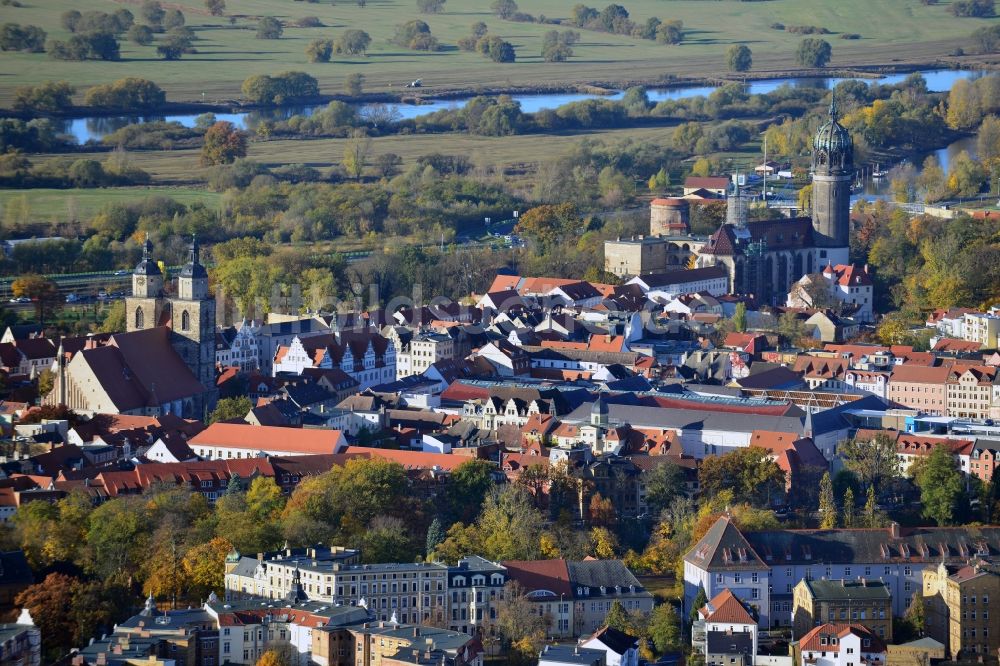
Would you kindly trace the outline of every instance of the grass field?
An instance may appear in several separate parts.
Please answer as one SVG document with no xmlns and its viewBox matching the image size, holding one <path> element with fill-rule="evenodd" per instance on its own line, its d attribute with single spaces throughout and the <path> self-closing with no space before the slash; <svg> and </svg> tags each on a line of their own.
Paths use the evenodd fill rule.
<svg viewBox="0 0 1000 666">
<path fill-rule="evenodd" d="M 82 89 L 125 76 L 144 76 L 164 86 L 171 101 L 216 101 L 238 99 L 240 83 L 249 75 L 297 69 L 318 77 L 323 93 L 340 92 L 347 74 L 363 72 L 369 91 L 397 90 L 410 79 L 423 78 L 425 95 L 446 90 L 649 80 L 668 75 L 717 75 L 725 73 L 724 54 L 729 43 L 742 42 L 753 48 L 756 71 L 781 71 L 794 68 L 793 55 L 801 36 L 768 28 L 771 23 L 821 25 L 836 33 L 859 33 L 861 40 L 843 40 L 828 36 L 835 50 L 831 66 L 882 65 L 898 62 L 931 62 L 959 46 L 974 29 L 998 20 L 958 19 L 947 13 L 947 3 L 927 7 L 917 0 L 774 0 L 742 3 L 736 0 L 625 0 L 636 23 L 652 16 L 683 20 L 688 32 L 684 45 L 666 46 L 643 40 L 582 30 L 575 57 L 565 63 L 544 63 L 539 55 L 543 35 L 552 25 L 505 22 L 489 14 L 489 0 L 451 0 L 442 14 L 423 16 L 447 50 L 435 53 L 410 52 L 388 43 L 396 25 L 417 16 L 414 0 L 369 0 L 363 9 L 352 1 L 308 3 L 289 0 L 227 0 L 227 17 L 209 17 L 200 0 L 162 3 L 182 10 L 199 36 L 198 53 L 170 63 L 156 58 L 155 45 L 143 47 L 123 41 L 121 62 L 60 62 L 41 54 L 3 52 L 0 57 L 0 106 L 9 104 L 12 90 L 18 85 L 65 78 Z M 67 9 L 111 11 L 124 4 L 138 14 L 140 0 L 25 0 L 22 8 L 3 7 L 4 21 L 41 25 L 52 38 L 67 38 L 58 18 Z M 368 57 L 340 58 L 330 63 L 308 64 L 303 50 L 312 39 L 334 37 L 348 27 L 369 31 L 374 41 Z M 498 65 L 476 54 L 459 52 L 454 42 L 468 34 L 470 23 L 480 20 L 517 47 L 517 63 Z M 318 16 L 326 27 L 301 29 L 287 26 L 281 40 L 255 40 L 256 17 L 267 15 L 289 22 L 305 16 Z M 522 3 L 522 10 L 552 18 L 566 18 L 576 0 L 535 0 Z"/>
<path fill-rule="evenodd" d="M 52 189 L 0 190 L 0 211 L 6 210 L 8 204 L 12 199 L 23 200 L 27 203 L 31 219 L 36 222 L 49 221 L 63 221 L 69 218 L 85 219 L 90 217 L 106 204 L 112 202 L 126 203 L 154 195 L 168 196 L 182 203 L 188 204 L 198 202 L 211 206 L 217 205 L 221 198 L 220 194 L 201 189 L 169 187 L 137 187 L 132 188 L 80 189 Z"/>
<path fill-rule="evenodd" d="M 532 165 L 566 152 L 576 143 L 588 137 L 609 142 L 628 138 L 645 143 L 668 144 L 671 136 L 671 128 L 624 128 L 617 129 L 537 135 L 520 135 L 501 137 L 476 136 L 463 133 L 397 135 L 375 138 L 372 143 L 371 157 L 390 152 L 401 155 L 405 166 L 414 162 L 417 157 L 433 153 L 468 156 L 475 166 L 501 167 L 513 165 Z M 285 139 L 250 143 L 247 158 L 274 167 L 290 163 L 301 163 L 322 170 L 341 163 L 348 139 Z M 135 151 L 129 153 L 129 163 L 150 173 L 158 184 L 168 185 L 190 184 L 205 177 L 205 169 L 198 165 L 200 149 L 166 151 Z M 107 153 L 90 154 L 81 152 L 64 155 L 33 156 L 33 161 L 38 163 L 61 157 L 90 157 L 101 160 Z M 175 189 L 164 192 L 189 192 L 195 197 L 196 190 Z M 0 192 L 4 196 L 11 196 L 17 192 Z"/>
</svg>

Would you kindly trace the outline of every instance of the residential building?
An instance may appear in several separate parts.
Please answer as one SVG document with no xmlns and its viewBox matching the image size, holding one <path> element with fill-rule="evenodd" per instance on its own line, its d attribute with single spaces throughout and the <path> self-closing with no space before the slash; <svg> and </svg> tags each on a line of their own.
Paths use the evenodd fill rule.
<svg viewBox="0 0 1000 666">
<path fill-rule="evenodd" d="M 998 375 L 998 368 L 987 366 L 956 366 L 951 366 L 946 383 L 946 416 L 984 420 L 990 418 L 995 383 Z"/>
<path fill-rule="evenodd" d="M 455 355 L 455 343 L 452 337 L 439 333 L 418 333 L 411 338 L 407 346 L 396 353 L 396 379 L 424 373 L 432 365 L 440 361 L 453 359 Z"/>
<path fill-rule="evenodd" d="M 897 523 L 882 529 L 777 530 L 741 533 L 727 516 L 722 516 L 684 557 L 685 611 L 689 610 L 700 585 L 710 598 L 726 587 L 753 606 L 760 606 L 761 627 L 790 626 L 792 618 L 793 587 L 801 581 L 828 578 L 882 580 L 892 594 L 893 616 L 903 616 L 917 590 L 923 589 L 923 569 L 937 566 L 943 560 L 950 564 L 962 563 L 972 556 L 995 556 L 1000 554 L 1000 527 L 933 527 L 901 528 Z"/>
<path fill-rule="evenodd" d="M 988 313 L 972 312 L 966 312 L 963 316 L 962 339 L 979 343 L 982 349 L 996 349 L 998 345 L 998 335 L 1000 335 L 1000 317 L 994 309 Z"/>
<path fill-rule="evenodd" d="M 860 268 L 852 264 L 839 264 L 835 266 L 828 264 L 820 274 L 804 274 L 793 286 L 787 297 L 787 306 L 797 308 L 816 308 L 827 307 L 827 303 L 832 301 L 838 303 L 842 312 L 861 322 L 870 322 L 873 318 L 873 283 L 866 267 Z M 824 298 L 817 300 L 817 294 L 823 294 Z"/>
<path fill-rule="evenodd" d="M 538 666 L 606 666 L 606 654 L 604 650 L 564 645 L 545 645 L 539 656 Z"/>
<path fill-rule="evenodd" d="M 237 367 L 240 372 L 247 373 L 259 371 L 260 367 L 260 352 L 258 341 L 259 322 L 243 319 L 238 326 L 232 326 L 224 328 L 218 330 L 216 336 L 216 364 L 222 367 Z"/>
<path fill-rule="evenodd" d="M 925 605 L 925 627 L 928 635 L 944 644 L 950 660 L 993 659 L 1000 648 L 1000 610 L 991 606 L 991 598 L 994 603 L 1000 598 L 1000 567 L 995 562 L 976 557 L 963 564 L 949 566 L 944 562 L 924 570 L 922 591 Z"/>
<path fill-rule="evenodd" d="M 347 628 L 355 642 L 353 666 L 483 666 L 483 647 L 479 638 L 453 631 L 430 626 L 416 626 L 390 621 L 351 627 Z"/>
<path fill-rule="evenodd" d="M 396 350 L 392 342 L 373 329 L 357 332 L 340 332 L 303 338 L 295 336 L 287 346 L 278 346 L 271 369 L 275 377 L 281 374 L 301 375 L 308 369 L 340 369 L 358 382 L 361 392 L 371 386 L 393 382 L 396 378 Z"/>
<path fill-rule="evenodd" d="M 750 634 L 726 632 L 711 632 L 706 637 L 705 660 L 706 666 L 750 666 L 754 663 L 753 642 Z"/>
<path fill-rule="evenodd" d="M 713 643 L 718 643 L 720 636 L 725 637 L 742 636 L 748 639 L 750 656 L 757 654 L 758 646 L 758 626 L 755 609 L 740 599 L 727 588 L 725 588 L 698 610 L 699 618 L 692 630 L 693 646 L 702 650 L 708 660 L 712 653 Z M 695 635 L 704 636 L 704 643 L 695 644 L 694 639 Z"/>
<path fill-rule="evenodd" d="M 763 627 L 770 627 L 770 613 L 768 575 L 768 567 L 750 545 L 746 538 L 736 527 L 727 515 L 718 519 L 703 537 L 687 554 L 684 559 L 685 602 L 684 607 L 685 612 L 690 609 L 700 587 L 709 599 L 714 599 L 725 590 L 744 600 L 754 611 Z"/>
<path fill-rule="evenodd" d="M 229 423 L 219 422 L 213 424 L 190 439 L 187 445 L 199 456 L 206 460 L 252 458 L 267 456 L 325 454 L 341 453 L 346 444 L 339 430 L 300 428 L 289 428 L 253 425 L 244 423 Z"/>
<path fill-rule="evenodd" d="M 860 579 L 812 580 L 804 579 L 795 586 L 793 596 L 793 631 L 795 636 L 802 636 L 818 625 L 837 622 L 863 625 L 880 638 L 888 642 L 892 640 L 892 596 L 886 585 L 880 581 Z"/>
<path fill-rule="evenodd" d="M 575 636 L 595 632 L 604 625 L 604 620 L 614 601 L 619 601 L 627 611 L 651 612 L 654 604 L 653 597 L 620 560 L 596 560 L 572 561 L 554 559 L 531 561 L 506 561 L 502 563 L 506 568 L 509 578 L 518 582 L 526 589 L 528 598 L 532 603 L 532 612 L 549 618 L 551 635 L 562 637 Z"/>
<path fill-rule="evenodd" d="M 638 286 L 649 299 L 661 302 L 669 301 L 681 295 L 704 292 L 714 297 L 718 297 L 729 293 L 729 275 L 723 266 L 711 266 L 703 268 L 696 268 L 649 274 L 641 274 L 626 283 Z"/>
<path fill-rule="evenodd" d="M 611 627 L 605 626 L 588 638 L 583 640 L 580 647 L 587 649 L 599 650 L 605 652 L 605 665 L 610 666 L 638 666 L 639 660 L 639 640 L 631 635 Z"/>
<path fill-rule="evenodd" d="M 886 398 L 891 402 L 933 416 L 944 416 L 947 411 L 947 381 L 952 369 L 945 367 L 925 367 L 916 365 L 903 364 L 892 366 Z"/>
<path fill-rule="evenodd" d="M 226 560 L 225 586 L 227 599 L 257 597 L 281 599 L 299 586 L 305 599 L 348 606 L 365 605 L 376 619 L 396 617 L 400 622 L 445 624 L 457 631 L 476 633 L 484 624 L 496 619 L 497 606 L 507 580 L 507 573 L 503 566 L 476 556 L 464 557 L 453 567 L 432 562 L 411 564 L 402 563 L 358 564 L 358 552 L 339 548 L 326 549 L 318 546 L 263 554 L 257 557 L 245 557 L 233 552 Z"/>
<path fill-rule="evenodd" d="M 276 321 L 262 325 L 255 330 L 260 372 L 266 376 L 273 376 L 273 364 L 279 348 L 288 346 L 297 338 L 301 340 L 320 335 L 327 335 L 331 333 L 330 327 L 321 319 L 314 317 L 305 317 L 300 319 Z"/>
<path fill-rule="evenodd" d="M 860 624 L 827 623 L 816 627 L 804 635 L 793 648 L 793 653 L 798 657 L 795 666 L 885 666 L 887 658 L 887 643 Z"/>
<path fill-rule="evenodd" d="M 41 666 L 41 632 L 35 624 L 29 611 L 25 607 L 14 622 L 0 624 L 0 664 L 7 666 Z"/>
</svg>

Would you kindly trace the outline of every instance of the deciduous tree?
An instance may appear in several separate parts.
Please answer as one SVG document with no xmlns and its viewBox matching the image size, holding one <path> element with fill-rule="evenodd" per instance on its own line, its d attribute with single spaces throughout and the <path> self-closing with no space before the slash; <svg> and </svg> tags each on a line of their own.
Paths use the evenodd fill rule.
<svg viewBox="0 0 1000 666">
<path fill-rule="evenodd" d="M 846 468 L 856 474 L 865 487 L 873 486 L 877 496 L 884 484 L 900 476 L 900 467 L 895 441 L 886 435 L 880 433 L 869 439 L 865 438 L 855 438 L 848 440 L 841 444 L 839 453 L 844 462 Z"/>
<path fill-rule="evenodd" d="M 749 71 L 752 67 L 752 53 L 750 48 L 742 44 L 737 44 L 730 47 L 727 53 L 727 61 L 729 69 L 733 72 L 744 72 Z"/>
<path fill-rule="evenodd" d="M 912 470 L 915 481 L 920 490 L 921 503 L 922 507 L 921 512 L 924 517 L 931 518 L 941 526 L 953 524 L 956 506 L 963 493 L 962 475 L 957 466 L 953 454 L 948 446 L 943 444 L 935 447 L 931 454 L 919 463 L 916 470 Z"/>
<path fill-rule="evenodd" d="M 246 157 L 247 145 L 247 134 L 228 121 L 218 121 L 207 130 L 204 137 L 204 141 L 201 153 L 201 165 L 208 166 L 233 163 L 237 158 Z"/>
</svg>

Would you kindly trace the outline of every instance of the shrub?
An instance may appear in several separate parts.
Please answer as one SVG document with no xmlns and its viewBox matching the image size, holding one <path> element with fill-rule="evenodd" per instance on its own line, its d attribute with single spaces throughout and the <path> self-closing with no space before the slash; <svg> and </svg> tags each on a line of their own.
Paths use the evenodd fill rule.
<svg viewBox="0 0 1000 666">
<path fill-rule="evenodd" d="M 15 51 L 44 52 L 46 38 L 46 32 L 37 26 L 31 25 L 21 25 L 13 23 L 6 23 L 0 26 L 0 51 Z"/>
<path fill-rule="evenodd" d="M 566 31 L 561 34 L 554 30 L 547 32 L 543 39 L 542 51 L 541 55 L 546 62 L 562 62 L 573 56 L 572 44 L 576 41 L 578 34 L 573 31 Z"/>
<path fill-rule="evenodd" d="M 825 67 L 832 55 L 832 49 L 829 43 L 823 39 L 815 38 L 805 38 L 800 43 L 796 53 L 796 58 L 799 64 L 805 67 Z"/>
<path fill-rule="evenodd" d="M 290 71 L 277 74 L 273 76 L 265 75 L 255 75 L 247 78 L 242 85 L 242 93 L 251 102 L 261 104 L 282 104 L 295 101 L 304 101 L 316 97 L 319 93 L 318 84 L 315 78 L 303 72 Z"/>
<path fill-rule="evenodd" d="M 306 54 L 310 62 L 329 62 L 333 52 L 333 44 L 332 40 L 326 39 L 313 40 L 306 48 Z"/>
<path fill-rule="evenodd" d="M 112 33 L 88 33 L 86 34 L 74 34 L 68 41 L 50 41 L 47 48 L 50 55 L 56 59 L 67 60 L 102 60 L 111 61 L 120 59 L 120 46 Z"/>
<path fill-rule="evenodd" d="M 157 46 L 157 53 L 166 60 L 179 60 L 183 54 L 196 52 L 191 45 L 193 37 L 193 31 L 185 27 L 179 27 L 171 30 L 164 39 L 163 43 Z"/>
<path fill-rule="evenodd" d="M 727 53 L 727 60 L 730 71 L 737 72 L 745 72 L 750 70 L 752 66 L 752 53 L 750 48 L 745 45 L 739 44 L 731 46 Z"/>
<path fill-rule="evenodd" d="M 956 17 L 966 17 L 983 18 L 995 16 L 995 5 L 994 0 L 954 0 L 949 7 L 949 11 Z"/>
<path fill-rule="evenodd" d="M 92 87 L 85 93 L 85 101 L 87 105 L 123 111 L 132 111 L 149 110 L 161 105 L 165 102 L 165 94 L 161 88 L 150 80 L 133 77 L 126 77 L 107 84 Z"/>
<path fill-rule="evenodd" d="M 393 42 L 400 46 L 414 50 L 435 51 L 439 49 L 439 45 L 437 39 L 432 36 L 429 27 L 424 21 L 418 19 L 414 19 L 397 26 L 395 36 Z"/>
<path fill-rule="evenodd" d="M 276 19 L 272 17 L 263 17 L 258 23 L 256 35 L 256 39 L 279 39 L 283 32 L 282 24 Z"/>
<path fill-rule="evenodd" d="M 151 44 L 154 38 L 154 33 L 147 25 L 137 25 L 131 27 L 128 32 L 128 39 L 135 44 L 145 46 Z"/>
<path fill-rule="evenodd" d="M 656 38 L 658 42 L 666 44 L 678 44 L 682 42 L 684 38 L 683 26 L 683 22 L 679 20 L 672 20 L 659 24 L 656 30 Z"/>
<path fill-rule="evenodd" d="M 439 13 L 443 8 L 446 0 L 416 0 L 417 7 L 420 12 L 428 14 Z"/>
<path fill-rule="evenodd" d="M 19 111 L 45 112 L 52 113 L 68 110 L 72 105 L 72 99 L 75 89 L 66 81 L 47 81 L 41 84 L 33 86 L 22 86 L 15 89 L 13 107 Z"/>
<path fill-rule="evenodd" d="M 857 33 L 842 33 L 840 36 L 841 39 L 852 40 L 856 40 L 861 39 L 861 35 Z"/>
<path fill-rule="evenodd" d="M 770 24 L 770 28 L 775 30 L 784 31 L 785 29 L 785 25 L 779 22 L 777 22 Z"/>
<path fill-rule="evenodd" d="M 214 124 L 206 131 L 201 154 L 201 165 L 206 166 L 213 166 L 223 164 L 229 164 L 240 158 L 245 157 L 247 146 L 247 134 L 228 121 L 219 121 Z"/>
<path fill-rule="evenodd" d="M 364 31 L 357 29 L 348 29 L 334 40 L 333 45 L 334 51 L 339 54 L 354 55 L 365 54 L 371 42 L 371 37 Z"/>
<path fill-rule="evenodd" d="M 182 12 L 176 9 L 168 9 L 165 13 L 162 23 L 163 27 L 168 30 L 179 27 L 184 26 L 186 22 L 186 20 Z"/>
<path fill-rule="evenodd" d="M 295 22 L 296 27 L 303 28 L 323 27 L 323 24 L 317 16 L 307 16 L 299 19 Z"/>
<path fill-rule="evenodd" d="M 141 7 L 140 13 L 147 24 L 154 27 L 158 27 L 162 24 L 165 15 L 165 11 L 157 0 L 146 0 Z"/>
<path fill-rule="evenodd" d="M 205 0 L 205 5 L 212 16 L 223 16 L 226 7 L 225 0 Z"/>
<path fill-rule="evenodd" d="M 495 62 L 503 62 L 505 63 L 514 62 L 516 57 L 513 45 L 497 36 L 483 36 L 477 44 L 477 51 L 483 55 L 488 57 Z"/>
</svg>

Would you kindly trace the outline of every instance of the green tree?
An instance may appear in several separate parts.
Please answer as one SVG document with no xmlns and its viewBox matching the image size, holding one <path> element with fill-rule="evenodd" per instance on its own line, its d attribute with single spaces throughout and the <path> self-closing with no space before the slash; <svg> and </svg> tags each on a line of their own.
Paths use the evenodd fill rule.
<svg viewBox="0 0 1000 666">
<path fill-rule="evenodd" d="M 917 634 L 922 636 L 926 628 L 926 609 L 924 597 L 919 589 L 913 595 L 910 604 L 905 613 L 905 618 Z"/>
<path fill-rule="evenodd" d="M 259 20 L 256 33 L 256 39 L 269 39 L 267 40 L 279 39 L 283 33 L 283 27 L 280 21 L 272 17 L 264 17 Z"/>
<path fill-rule="evenodd" d="M 845 492 L 843 498 L 843 527 L 850 528 L 856 527 L 856 501 L 853 488 L 848 487 Z"/>
<path fill-rule="evenodd" d="M 750 48 L 742 44 L 737 44 L 730 47 L 727 53 L 727 61 L 729 70 L 733 72 L 744 72 L 749 71 L 752 67 L 752 52 Z"/>
<path fill-rule="evenodd" d="M 416 4 L 418 9 L 421 13 L 432 14 L 439 13 L 443 8 L 446 0 L 417 0 Z"/>
<path fill-rule="evenodd" d="M 856 474 L 865 487 L 873 486 L 876 494 L 880 494 L 883 484 L 891 481 L 900 476 L 900 465 L 895 441 L 881 432 L 870 439 L 853 438 L 841 444 L 839 453 L 847 469 Z"/>
<path fill-rule="evenodd" d="M 16 110 L 45 113 L 56 113 L 65 111 L 72 107 L 72 97 L 76 91 L 74 87 L 66 81 L 48 81 L 34 86 L 20 86 L 15 89 L 13 105 Z"/>
<path fill-rule="evenodd" d="M 612 604 L 610 609 L 607 613 L 603 622 L 604 626 L 610 627 L 627 634 L 630 630 L 631 618 L 620 601 L 616 599 Z"/>
<path fill-rule="evenodd" d="M 233 163 L 237 158 L 245 157 L 247 148 L 247 134 L 228 121 L 217 121 L 205 133 L 201 154 L 201 165 L 208 166 Z"/>
<path fill-rule="evenodd" d="M 368 525 L 362 539 L 362 556 L 365 562 L 371 563 L 386 562 L 400 562 L 413 561 L 416 554 L 413 542 L 403 520 L 393 516 L 376 516 Z"/>
<path fill-rule="evenodd" d="M 334 41 L 334 49 L 338 54 L 357 55 L 365 55 L 371 42 L 371 37 L 367 32 L 357 29 L 348 29 Z"/>
<path fill-rule="evenodd" d="M 226 7 L 225 0 L 205 0 L 205 6 L 206 8 L 212 16 L 220 16 L 224 15 Z"/>
<path fill-rule="evenodd" d="M 920 491 L 922 513 L 924 517 L 933 519 L 940 526 L 953 524 L 957 504 L 963 493 L 962 475 L 957 466 L 950 448 L 943 444 L 935 447 L 929 456 L 920 464 L 914 475 L 914 479 Z"/>
<path fill-rule="evenodd" d="M 516 228 L 517 233 L 523 235 L 536 244 L 538 254 L 543 255 L 548 254 L 559 240 L 580 230 L 582 226 L 582 220 L 574 204 L 565 203 L 557 205 L 542 205 L 530 209 L 520 216 Z"/>
<path fill-rule="evenodd" d="M 245 396 L 238 396 L 236 397 L 222 398 L 217 403 L 215 408 L 209 416 L 209 423 L 224 422 L 238 420 L 242 420 L 249 412 L 253 406 L 249 398 Z"/>
<path fill-rule="evenodd" d="M 736 304 L 733 319 L 733 324 L 736 331 L 741 333 L 746 331 L 747 327 L 747 316 L 746 305 L 742 301 Z"/>
<path fill-rule="evenodd" d="M 663 44 L 680 44 L 684 39 L 683 21 L 678 20 L 670 20 L 659 24 L 656 29 L 656 41 Z"/>
<path fill-rule="evenodd" d="M 718 456 L 709 456 L 704 459 L 698 473 L 699 485 L 705 497 L 714 497 L 725 491 L 732 491 L 734 495 L 758 507 L 767 505 L 774 499 L 783 495 L 785 487 L 785 473 L 771 457 L 770 452 L 760 447 L 746 447 Z"/>
<path fill-rule="evenodd" d="M 508 20 L 516 14 L 518 10 L 518 6 L 515 0 L 494 0 L 491 4 L 491 9 L 495 16 L 504 20 Z"/>
<path fill-rule="evenodd" d="M 131 27 L 127 34 L 129 41 L 141 46 L 147 46 L 153 43 L 154 39 L 154 34 L 151 28 L 148 26 L 140 24 L 136 24 Z"/>
<path fill-rule="evenodd" d="M 184 15 L 180 10 L 174 9 L 170 9 L 165 12 L 162 24 L 165 29 L 169 31 L 170 30 L 179 27 L 184 26 L 186 22 Z"/>
<path fill-rule="evenodd" d="M 681 649 L 682 639 L 679 617 L 673 604 L 668 601 L 655 607 L 650 615 L 648 627 L 649 637 L 652 641 L 658 653 L 662 654 Z"/>
<path fill-rule="evenodd" d="M 347 174 L 356 180 L 360 180 L 366 169 L 371 151 L 372 141 L 365 130 L 361 129 L 357 129 L 352 134 L 351 138 L 345 146 L 342 165 Z"/>
<path fill-rule="evenodd" d="M 140 13 L 146 24 L 155 27 L 160 27 L 166 12 L 159 1 L 155 0 L 145 0 L 141 6 Z"/>
<path fill-rule="evenodd" d="M 428 527 L 426 537 L 425 557 L 431 559 L 436 549 L 446 538 L 446 534 L 442 523 L 439 517 L 435 516 Z"/>
<path fill-rule="evenodd" d="M 452 473 L 446 492 L 446 499 L 453 522 L 469 522 L 479 515 L 486 497 L 494 485 L 493 475 L 496 470 L 495 465 L 489 461 L 477 459 L 471 459 L 457 466 Z"/>
<path fill-rule="evenodd" d="M 57 285 L 50 280 L 39 275 L 28 274 L 17 278 L 11 284 L 11 292 L 15 298 L 29 298 L 35 306 L 35 321 L 41 326 L 60 300 Z"/>
<path fill-rule="evenodd" d="M 524 488 L 512 484 L 501 487 L 494 487 L 488 494 L 476 526 L 482 538 L 482 554 L 493 561 L 533 559 L 538 555 L 539 541 L 543 519 L 535 507 L 532 497 Z"/>
<path fill-rule="evenodd" d="M 262 522 L 276 520 L 284 507 L 286 500 L 280 488 L 273 478 L 263 477 L 258 477 L 253 479 L 246 493 L 245 499 L 246 503 L 246 509 L 252 518 Z"/>
<path fill-rule="evenodd" d="M 126 330 L 125 304 L 123 300 L 115 300 L 107 309 L 100 327 L 100 332 L 122 332 Z"/>
<path fill-rule="evenodd" d="M 821 480 L 819 505 L 820 523 L 820 529 L 833 529 L 837 527 L 838 521 L 838 512 L 834 496 L 833 485 L 829 472 L 825 472 Z"/>
<path fill-rule="evenodd" d="M 875 493 L 874 486 L 869 486 L 867 492 L 867 496 L 865 505 L 862 511 L 862 518 L 863 526 L 867 528 L 875 528 L 882 527 L 885 522 L 885 515 L 879 510 Z"/>
<path fill-rule="evenodd" d="M 826 66 L 831 58 L 832 52 L 831 45 L 823 39 L 810 37 L 802 40 L 797 48 L 796 55 L 797 62 L 804 67 L 817 68 Z"/>
<path fill-rule="evenodd" d="M 167 100 L 164 91 L 156 84 L 150 80 L 133 77 L 126 77 L 107 84 L 94 86 L 88 89 L 83 99 L 87 105 L 120 111 L 132 111 L 149 110 L 161 106 Z"/>
<path fill-rule="evenodd" d="M 693 602 L 689 614 L 689 621 L 694 622 L 698 620 L 699 616 L 699 611 L 707 604 L 708 600 L 704 587 L 700 585 Z"/>
<path fill-rule="evenodd" d="M 364 75 L 360 73 L 350 73 L 345 79 L 345 92 L 352 97 L 356 97 L 361 95 L 363 89 Z"/>
<path fill-rule="evenodd" d="M 306 55 L 310 62 L 329 62 L 333 52 L 333 41 L 328 39 L 319 39 L 311 41 L 306 49 Z"/>
<path fill-rule="evenodd" d="M 673 503 L 676 498 L 682 496 L 685 491 L 685 474 L 681 467 L 670 460 L 654 465 L 651 469 L 643 472 L 643 480 L 646 486 L 646 501 L 651 513 L 657 515 Z"/>
</svg>

